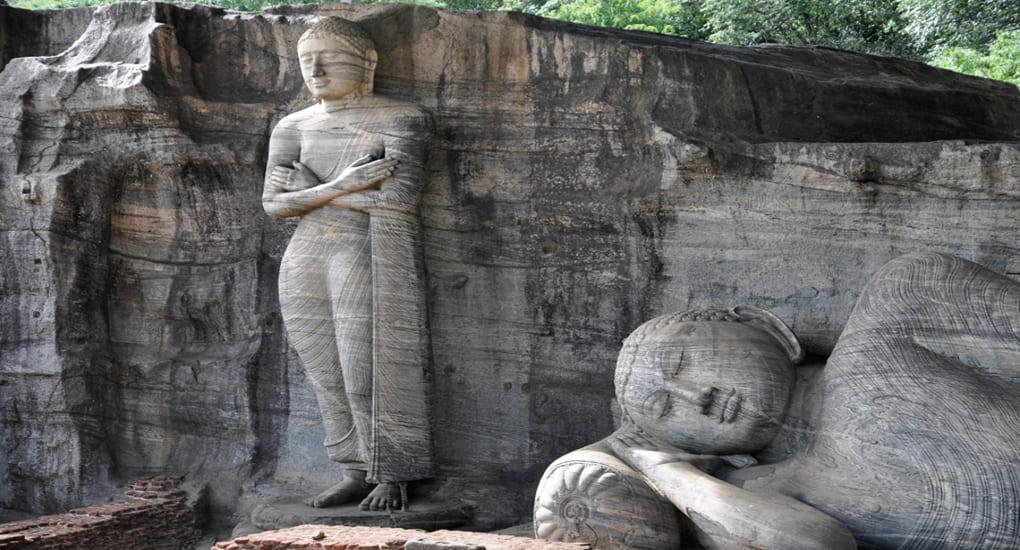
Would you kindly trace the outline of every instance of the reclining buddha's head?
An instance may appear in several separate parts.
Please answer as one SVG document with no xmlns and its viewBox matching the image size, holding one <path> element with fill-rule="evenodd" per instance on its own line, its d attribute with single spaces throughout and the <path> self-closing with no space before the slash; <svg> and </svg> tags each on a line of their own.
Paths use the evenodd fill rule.
<svg viewBox="0 0 1020 550">
<path fill-rule="evenodd" d="M 643 324 L 626 339 L 618 359 L 615 378 L 617 398 L 626 417 L 633 425 L 654 438 L 687 451 L 711 454 L 750 453 L 761 449 L 774 438 L 782 424 L 795 379 L 794 365 L 802 360 L 803 353 L 795 336 L 778 318 L 769 312 L 750 307 L 738 307 L 731 310 L 692 311 L 658 317 Z"/>
</svg>

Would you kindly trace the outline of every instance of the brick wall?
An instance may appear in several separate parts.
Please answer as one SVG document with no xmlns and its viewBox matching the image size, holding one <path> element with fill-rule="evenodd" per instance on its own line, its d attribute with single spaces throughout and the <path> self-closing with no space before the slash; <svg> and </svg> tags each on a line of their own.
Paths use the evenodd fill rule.
<svg viewBox="0 0 1020 550">
<path fill-rule="evenodd" d="M 414 548 L 420 550 L 446 549 L 451 550 L 585 550 L 590 547 L 586 544 L 562 543 L 490 533 L 481 533 L 445 530 L 428 533 L 420 530 L 358 526 L 303 525 L 296 527 L 259 533 L 238 537 L 230 541 L 216 543 L 212 550 L 277 550 L 300 549 L 333 550 L 402 550 Z"/>
<path fill-rule="evenodd" d="M 0 550 L 17 549 L 45 550 L 72 549 L 106 550 L 133 548 L 164 550 L 190 549 L 198 539 L 193 512 L 185 504 L 188 495 L 180 488 L 181 479 L 167 476 L 157 476 L 136 481 L 129 484 L 123 500 L 77 509 L 64 513 L 15 522 L 0 524 Z"/>
</svg>

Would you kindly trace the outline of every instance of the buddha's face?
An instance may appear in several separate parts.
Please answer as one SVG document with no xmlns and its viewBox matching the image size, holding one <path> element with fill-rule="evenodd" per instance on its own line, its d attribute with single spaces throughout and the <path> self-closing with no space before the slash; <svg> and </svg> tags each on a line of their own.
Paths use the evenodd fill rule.
<svg viewBox="0 0 1020 550">
<path fill-rule="evenodd" d="M 327 100 L 336 100 L 345 98 L 362 91 L 367 83 L 371 83 L 374 67 L 374 51 L 363 54 L 341 40 L 316 37 L 302 40 L 298 47 L 299 60 L 304 81 L 315 98 Z"/>
<path fill-rule="evenodd" d="M 781 426 L 794 381 L 795 372 L 787 355 L 773 338 L 759 329 L 744 324 L 725 322 L 682 322 L 656 331 L 631 353 L 621 355 L 620 362 L 631 361 L 631 373 L 623 387 L 616 387 L 621 402 L 638 427 L 657 439 L 688 451 L 712 454 L 750 453 L 761 449 L 773 439 Z"/>
</svg>

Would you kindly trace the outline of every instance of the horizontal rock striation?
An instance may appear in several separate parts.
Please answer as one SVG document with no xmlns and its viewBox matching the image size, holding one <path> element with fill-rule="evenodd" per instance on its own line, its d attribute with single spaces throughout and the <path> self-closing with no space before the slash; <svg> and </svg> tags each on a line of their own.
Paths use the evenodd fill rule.
<svg viewBox="0 0 1020 550">
<path fill-rule="evenodd" d="M 479 528 L 530 517 L 532 491 L 543 469 L 555 458 L 611 431 L 612 372 L 621 339 L 641 322 L 665 311 L 744 304 L 768 308 L 789 324 L 812 353 L 828 354 L 868 277 L 890 258 L 924 247 L 949 252 L 1016 276 L 1020 271 L 1020 94 L 1015 87 L 899 60 L 805 47 L 733 48 L 644 33 L 587 28 L 511 13 L 450 12 L 395 5 L 285 7 L 257 14 L 149 3 L 81 10 L 32 12 L 0 6 L 0 194 L 0 506 L 38 512 L 62 510 L 110 494 L 113 481 L 154 473 L 182 473 L 209 483 L 210 510 L 222 523 L 230 522 L 246 484 L 270 479 L 309 492 L 339 475 L 323 454 L 318 407 L 283 330 L 275 288 L 279 262 L 293 225 L 266 217 L 260 199 L 268 135 L 279 118 L 308 104 L 295 55 L 296 40 L 315 14 L 340 14 L 359 20 L 380 46 L 377 92 L 425 106 L 435 117 L 437 130 L 422 212 L 432 337 L 435 439 L 443 493 L 474 505 Z"/>
</svg>

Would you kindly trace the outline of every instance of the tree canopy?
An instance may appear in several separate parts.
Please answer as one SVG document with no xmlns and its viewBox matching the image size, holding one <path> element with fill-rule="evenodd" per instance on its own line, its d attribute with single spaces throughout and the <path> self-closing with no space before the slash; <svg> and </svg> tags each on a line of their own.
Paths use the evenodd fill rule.
<svg viewBox="0 0 1020 550">
<path fill-rule="evenodd" d="M 402 0 L 407 2 L 451 9 L 482 10 L 514 10 L 584 24 L 653 32 L 734 45 L 750 45 L 766 43 L 813 44 L 866 53 L 910 58 L 966 73 L 1020 84 L 1020 0 Z M 116 0 L 12 0 L 11 5 L 30 8 L 71 7 L 108 3 Z M 276 4 L 305 2 L 310 0 L 203 0 L 204 3 L 242 10 L 256 10 Z"/>
</svg>

